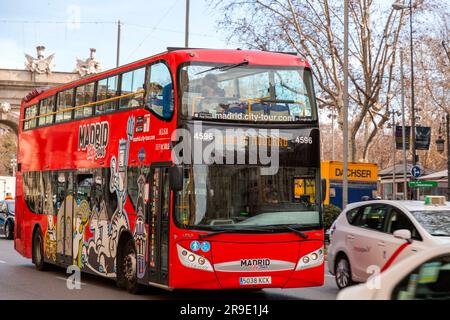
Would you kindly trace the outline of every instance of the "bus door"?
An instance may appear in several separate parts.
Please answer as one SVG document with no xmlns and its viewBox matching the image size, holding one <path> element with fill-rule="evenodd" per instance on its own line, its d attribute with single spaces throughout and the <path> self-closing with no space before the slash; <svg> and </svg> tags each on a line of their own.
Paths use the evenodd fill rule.
<svg viewBox="0 0 450 320">
<path fill-rule="evenodd" d="M 73 225 L 72 227 L 73 233 L 70 238 L 73 257 L 73 264 L 82 265 L 81 258 L 82 246 L 84 235 L 84 231 L 88 223 L 91 212 L 91 204 L 94 203 L 93 195 L 94 183 L 94 177 L 91 171 L 84 170 L 82 171 L 78 171 L 74 180 L 74 208 L 72 218 Z"/>
<path fill-rule="evenodd" d="M 72 264 L 72 232 L 73 210 L 74 205 L 73 200 L 74 193 L 73 190 L 73 172 L 56 172 L 54 176 L 56 189 L 54 191 L 56 204 L 54 206 L 57 219 L 56 225 L 57 241 L 57 261 L 66 264 Z"/>
<path fill-rule="evenodd" d="M 149 177 L 150 188 L 149 189 L 149 207 L 147 216 L 149 229 L 149 260 L 148 276 L 150 282 L 164 285 L 168 285 L 169 239 L 169 220 L 170 204 L 169 178 L 168 173 L 169 169 L 169 165 L 152 165 Z"/>
</svg>

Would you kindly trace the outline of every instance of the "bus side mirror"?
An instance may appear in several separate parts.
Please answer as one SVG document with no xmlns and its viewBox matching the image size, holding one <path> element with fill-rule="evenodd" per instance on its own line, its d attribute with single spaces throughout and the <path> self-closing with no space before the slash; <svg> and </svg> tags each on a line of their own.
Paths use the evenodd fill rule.
<svg viewBox="0 0 450 320">
<path fill-rule="evenodd" d="M 178 191 L 182 190 L 183 186 L 183 167 L 181 166 L 173 166 L 169 168 L 169 176 L 170 188 L 174 191 Z"/>
<path fill-rule="evenodd" d="M 325 201 L 326 196 L 327 192 L 326 183 L 326 179 L 321 179 L 321 198 L 323 204 Z"/>
</svg>

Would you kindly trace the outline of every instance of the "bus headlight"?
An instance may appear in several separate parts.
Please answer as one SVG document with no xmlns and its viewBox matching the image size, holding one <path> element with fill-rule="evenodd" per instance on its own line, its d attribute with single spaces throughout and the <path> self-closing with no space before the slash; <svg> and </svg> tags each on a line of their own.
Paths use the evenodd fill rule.
<svg viewBox="0 0 450 320">
<path fill-rule="evenodd" d="M 296 270 L 302 270 L 314 267 L 321 265 L 324 261 L 324 251 L 323 247 L 320 248 L 308 254 L 301 257 L 297 265 Z"/>
<path fill-rule="evenodd" d="M 183 266 L 190 268 L 196 269 L 213 272 L 213 268 L 209 260 L 188 250 L 177 244 L 177 246 L 178 256 Z"/>
</svg>

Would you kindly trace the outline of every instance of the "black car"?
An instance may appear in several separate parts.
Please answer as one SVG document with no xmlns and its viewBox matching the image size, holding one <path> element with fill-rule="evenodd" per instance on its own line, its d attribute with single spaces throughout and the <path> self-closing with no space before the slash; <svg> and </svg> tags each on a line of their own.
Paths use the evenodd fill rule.
<svg viewBox="0 0 450 320">
<path fill-rule="evenodd" d="M 15 211 L 15 201 L 13 200 L 4 200 L 0 201 L 0 234 L 4 234 L 7 239 L 13 239 L 14 235 Z"/>
</svg>

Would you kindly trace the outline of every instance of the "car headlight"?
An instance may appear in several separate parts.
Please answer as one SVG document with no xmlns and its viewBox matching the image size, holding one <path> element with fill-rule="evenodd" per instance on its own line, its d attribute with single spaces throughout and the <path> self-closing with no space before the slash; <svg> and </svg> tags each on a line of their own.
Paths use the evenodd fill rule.
<svg viewBox="0 0 450 320">
<path fill-rule="evenodd" d="M 178 256 L 183 266 L 190 268 L 196 269 L 213 272 L 213 268 L 209 260 L 188 250 L 181 246 L 177 244 L 177 246 Z"/>
<path fill-rule="evenodd" d="M 322 245 L 322 247 L 308 254 L 301 257 L 297 265 L 296 270 L 302 270 L 314 267 L 321 265 L 324 261 L 324 248 Z"/>
</svg>

